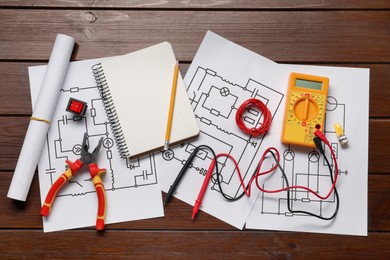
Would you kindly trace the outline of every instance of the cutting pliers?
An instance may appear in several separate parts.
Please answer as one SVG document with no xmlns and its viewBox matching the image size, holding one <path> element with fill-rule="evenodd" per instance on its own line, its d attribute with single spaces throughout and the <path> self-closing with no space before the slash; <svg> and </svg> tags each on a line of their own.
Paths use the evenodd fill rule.
<svg viewBox="0 0 390 260">
<path fill-rule="evenodd" d="M 103 230 L 104 226 L 106 211 L 106 196 L 104 187 L 102 182 L 101 175 L 105 173 L 107 169 L 99 169 L 96 160 L 97 155 L 102 145 L 103 137 L 101 137 L 98 144 L 92 153 L 88 152 L 87 137 L 87 133 L 85 133 L 83 138 L 81 154 L 81 158 L 73 162 L 66 160 L 66 163 L 69 167 L 56 181 L 51 187 L 47 194 L 44 204 L 41 209 L 41 215 L 46 216 L 49 214 L 57 194 L 62 187 L 66 183 L 81 169 L 84 164 L 88 165 L 91 177 L 94 184 L 98 198 L 98 208 L 96 224 L 96 230 Z"/>
</svg>

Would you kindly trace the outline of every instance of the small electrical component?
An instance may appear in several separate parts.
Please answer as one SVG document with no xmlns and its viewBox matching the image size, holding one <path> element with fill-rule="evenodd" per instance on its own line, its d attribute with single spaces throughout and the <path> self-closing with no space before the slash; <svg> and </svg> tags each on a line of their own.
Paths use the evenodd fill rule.
<svg viewBox="0 0 390 260">
<path fill-rule="evenodd" d="M 344 133 L 343 129 L 340 123 L 334 123 L 334 125 L 333 125 L 337 136 L 340 144 L 343 148 L 346 148 L 348 143 L 348 140 Z"/>
<path fill-rule="evenodd" d="M 66 110 L 66 111 L 82 116 L 84 116 L 85 113 L 87 108 L 87 103 L 83 101 L 78 100 L 73 98 L 70 98 L 67 105 Z"/>
</svg>

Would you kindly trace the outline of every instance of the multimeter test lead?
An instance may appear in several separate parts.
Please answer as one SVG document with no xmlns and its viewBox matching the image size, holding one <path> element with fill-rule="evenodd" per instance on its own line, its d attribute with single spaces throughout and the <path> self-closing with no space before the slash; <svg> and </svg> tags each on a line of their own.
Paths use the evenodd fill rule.
<svg viewBox="0 0 390 260">
<path fill-rule="evenodd" d="M 292 214 L 306 214 L 324 220 L 332 220 L 337 214 L 339 206 L 339 197 L 336 187 L 338 166 L 336 157 L 329 142 L 326 138 L 324 133 L 317 127 L 318 119 L 315 122 L 315 129 L 312 134 L 314 137 L 312 141 L 324 157 L 328 166 L 331 183 L 329 191 L 325 196 L 307 186 L 297 185 L 290 185 L 287 179 L 288 179 L 280 162 L 280 156 L 278 151 L 276 148 L 272 147 L 267 148 L 260 159 L 255 171 L 252 175 L 248 183 L 245 185 L 237 162 L 231 154 L 227 153 L 223 153 L 217 154 L 211 162 L 203 182 L 202 187 L 195 202 L 192 214 L 192 219 L 193 221 L 198 212 L 202 203 L 202 200 L 207 190 L 207 186 L 211 179 L 211 176 L 215 174 L 214 182 L 218 185 L 219 191 L 224 198 L 232 202 L 237 200 L 244 196 L 250 197 L 252 184 L 254 183 L 261 192 L 269 193 L 287 192 L 287 197 L 288 211 Z M 297 190 L 295 189 L 303 190 L 312 194 L 322 200 L 327 200 L 333 193 L 335 197 L 336 207 L 331 216 L 325 216 L 311 212 L 302 210 L 294 210 L 291 204 L 290 190 Z M 241 194 L 233 198 L 225 194 L 221 185 L 221 174 L 217 168 L 214 174 L 213 169 L 219 165 L 217 159 L 220 157 L 225 157 L 228 159 L 232 160 L 243 190 Z M 274 172 L 278 167 L 286 183 L 282 188 L 270 190 L 264 188 L 260 182 L 260 176 L 266 175 Z M 273 164 L 272 168 L 267 170 L 260 170 L 269 152 L 272 155 L 276 164 Z M 330 166 L 331 164 L 326 157 L 322 142 L 328 147 L 333 159 L 334 170 Z M 269 109 L 265 106 L 260 106 L 259 105 L 249 101 L 244 103 L 243 108 L 249 105 L 256 105 L 263 113 L 267 118 L 265 111 Z M 244 127 L 240 127 L 241 130 L 253 136 L 254 132 L 246 130 L 256 130 L 254 129 L 248 129 Z M 238 124 L 243 122 L 237 120 L 237 118 L 242 117 L 242 112 L 237 111 L 236 118 Z M 317 100 L 324 100 L 315 96 Z M 317 105 L 316 105 L 325 109 L 323 105 Z M 323 82 L 328 83 L 327 79 Z M 315 103 L 314 99 L 310 102 Z"/>
</svg>

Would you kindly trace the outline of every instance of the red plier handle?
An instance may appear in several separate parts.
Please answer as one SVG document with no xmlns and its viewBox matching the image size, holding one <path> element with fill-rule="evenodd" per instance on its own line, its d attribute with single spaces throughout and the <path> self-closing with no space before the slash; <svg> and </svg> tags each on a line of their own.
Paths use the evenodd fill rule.
<svg viewBox="0 0 390 260">
<path fill-rule="evenodd" d="M 77 159 L 74 163 L 66 159 L 66 163 L 70 166 L 56 181 L 51 187 L 47 194 L 46 198 L 43 205 L 41 209 L 41 216 L 48 216 L 50 212 L 57 194 L 64 185 L 64 184 L 68 182 L 83 165 L 83 161 Z M 98 208 L 96 224 L 96 230 L 103 230 L 105 225 L 106 205 L 106 195 L 103 183 L 101 177 L 101 175 L 105 173 L 106 169 L 99 169 L 96 163 L 89 164 L 90 174 L 96 190 L 98 198 Z"/>
<path fill-rule="evenodd" d="M 83 163 L 81 160 L 77 160 L 73 162 L 66 160 L 66 164 L 67 163 L 69 167 L 55 182 L 51 187 L 48 192 L 46 196 L 46 198 L 43 205 L 41 209 L 41 215 L 44 216 L 48 216 L 50 212 L 57 194 L 64 185 L 66 183 L 70 180 L 83 165 Z"/>
<path fill-rule="evenodd" d="M 96 223 L 96 230 L 104 230 L 106 211 L 106 195 L 104 186 L 101 177 L 102 174 L 106 173 L 106 169 L 100 169 L 96 163 L 91 163 L 93 164 L 89 164 L 89 168 L 92 179 L 98 198 L 98 209 Z"/>
</svg>

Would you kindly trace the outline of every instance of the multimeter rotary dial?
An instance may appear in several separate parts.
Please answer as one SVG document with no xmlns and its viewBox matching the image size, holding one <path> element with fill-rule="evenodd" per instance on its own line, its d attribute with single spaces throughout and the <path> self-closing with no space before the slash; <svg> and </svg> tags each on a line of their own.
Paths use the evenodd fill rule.
<svg viewBox="0 0 390 260">
<path fill-rule="evenodd" d="M 317 103 L 314 99 L 309 96 L 305 94 L 304 97 L 302 97 L 295 101 L 295 103 L 293 107 L 293 112 L 295 117 L 299 120 L 303 122 L 311 121 L 317 116 L 318 112 L 318 107 Z"/>
</svg>

